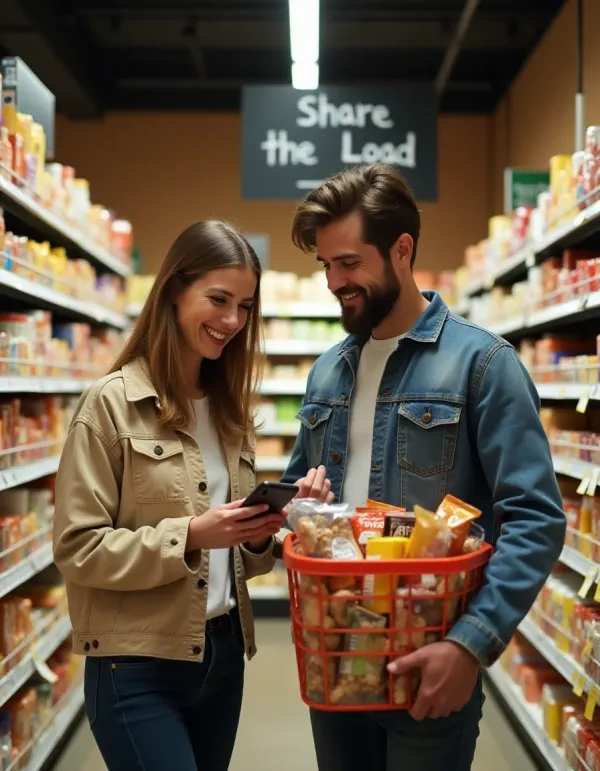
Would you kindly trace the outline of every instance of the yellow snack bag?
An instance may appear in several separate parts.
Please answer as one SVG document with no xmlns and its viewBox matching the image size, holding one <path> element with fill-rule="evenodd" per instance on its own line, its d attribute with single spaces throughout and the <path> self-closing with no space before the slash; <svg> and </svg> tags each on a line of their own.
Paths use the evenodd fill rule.
<svg viewBox="0 0 600 771">
<path fill-rule="evenodd" d="M 433 513 L 417 505 L 414 509 L 415 517 L 415 525 L 408 544 L 406 555 L 408 559 L 421 558 L 439 558 L 448 556 L 453 544 L 453 534 L 447 522 Z"/>
<path fill-rule="evenodd" d="M 375 575 L 369 574 L 364 577 L 363 588 L 363 593 L 370 596 L 364 602 L 365 606 L 377 613 L 387 614 L 391 613 L 393 595 L 398 587 L 399 577 L 391 575 Z M 366 544 L 366 560 L 399 560 L 404 558 L 408 544 L 408 539 L 400 537 L 376 537 L 368 540 Z"/>
</svg>

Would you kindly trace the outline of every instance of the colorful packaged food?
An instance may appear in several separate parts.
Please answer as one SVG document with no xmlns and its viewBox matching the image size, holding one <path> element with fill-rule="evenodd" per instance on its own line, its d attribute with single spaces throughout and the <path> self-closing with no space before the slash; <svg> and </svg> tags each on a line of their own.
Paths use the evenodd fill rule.
<svg viewBox="0 0 600 771">
<path fill-rule="evenodd" d="M 352 509 L 346 505 L 327 504 L 315 499 L 295 499 L 288 508 L 288 521 L 298 537 L 300 547 L 305 555 L 318 558 L 338 560 L 347 560 L 362 559 L 363 555 L 355 539 L 352 527 Z"/>
<path fill-rule="evenodd" d="M 363 593 L 366 597 L 363 603 L 365 607 L 382 614 L 390 614 L 392 609 L 392 598 L 399 581 L 399 577 L 390 574 L 380 575 L 369 574 L 364 577 L 363 588 Z M 408 538 L 381 537 L 369 539 L 366 545 L 366 560 L 400 560 L 404 558 L 408 544 Z"/>
<path fill-rule="evenodd" d="M 364 555 L 366 551 L 367 541 L 372 538 L 383 536 L 385 521 L 385 515 L 384 511 L 364 508 L 357 508 L 355 515 L 351 518 L 351 523 L 354 536 Z"/>
<path fill-rule="evenodd" d="M 410 559 L 421 558 L 439 558 L 448 556 L 453 544 L 453 534 L 447 522 L 433 513 L 419 506 L 415 506 L 415 525 L 409 541 L 406 557 Z"/>
<path fill-rule="evenodd" d="M 442 501 L 436 512 L 437 517 L 444 520 L 452 532 L 453 536 L 453 540 L 449 554 L 449 556 L 456 556 L 462 553 L 464 543 L 469 533 L 469 529 L 472 522 L 481 516 L 481 511 L 451 495 L 446 495 Z"/>
<path fill-rule="evenodd" d="M 368 508 L 383 510 L 390 510 L 401 511 L 402 509 L 393 505 L 381 502 L 374 501 L 371 499 L 367 499 L 366 504 Z"/>
<path fill-rule="evenodd" d="M 384 701 L 387 684 L 385 673 L 386 656 L 372 654 L 385 654 L 388 647 L 387 635 L 384 631 L 387 623 L 386 618 L 363 607 L 357 605 L 349 607 L 349 628 L 361 631 L 345 634 L 344 653 L 364 653 L 370 655 L 358 656 L 341 656 L 338 681 L 331 693 L 331 701 L 335 704 L 370 704 Z M 371 633 L 364 630 L 373 630 Z"/>
<path fill-rule="evenodd" d="M 409 538 L 412 534 L 415 524 L 415 516 L 414 512 L 388 511 L 385 517 L 385 522 L 383 535 L 393 537 L 402 537 Z"/>
</svg>

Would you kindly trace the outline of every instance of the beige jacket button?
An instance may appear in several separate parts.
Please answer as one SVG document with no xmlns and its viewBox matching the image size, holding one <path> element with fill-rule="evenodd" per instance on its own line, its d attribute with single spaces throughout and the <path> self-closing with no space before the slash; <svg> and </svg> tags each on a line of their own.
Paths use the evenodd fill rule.
<svg viewBox="0 0 600 771">
<path fill-rule="evenodd" d="M 198 646 L 194 646 L 192 650 L 192 653 L 195 655 L 200 655 L 201 653 L 201 648 Z"/>
<path fill-rule="evenodd" d="M 83 649 L 86 653 L 87 652 L 89 651 L 91 647 L 89 643 L 90 642 L 86 642 L 83 647 Z"/>
<path fill-rule="evenodd" d="M 174 546 L 178 545 L 178 540 L 176 538 L 172 538 L 170 542 L 171 545 Z"/>
<path fill-rule="evenodd" d="M 93 640 L 92 642 L 92 646 L 94 649 L 98 649 L 99 645 L 99 644 L 98 640 Z"/>
<path fill-rule="evenodd" d="M 199 485 L 199 490 L 200 492 L 204 492 L 207 490 L 207 486 L 206 482 L 200 482 Z"/>
<path fill-rule="evenodd" d="M 158 445 L 154 447 L 154 454 L 158 456 L 161 456 L 163 453 L 163 448 L 159 445 Z"/>
<path fill-rule="evenodd" d="M 205 589 L 207 585 L 207 583 L 205 579 L 201 578 L 197 580 L 197 586 L 201 589 Z"/>
</svg>

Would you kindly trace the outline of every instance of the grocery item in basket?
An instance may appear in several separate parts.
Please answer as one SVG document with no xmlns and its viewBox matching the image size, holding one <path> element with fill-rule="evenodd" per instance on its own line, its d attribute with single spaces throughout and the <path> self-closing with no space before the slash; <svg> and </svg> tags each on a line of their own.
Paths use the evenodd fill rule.
<svg viewBox="0 0 600 771">
<path fill-rule="evenodd" d="M 485 541 L 485 532 L 482 527 L 476 523 L 472 523 L 469 529 L 469 533 L 463 544 L 462 553 L 465 554 L 473 553 L 482 547 Z"/>
<path fill-rule="evenodd" d="M 367 508 L 357 508 L 355 515 L 351 518 L 351 523 L 355 539 L 358 543 L 364 556 L 367 542 L 371 538 L 383 536 L 386 515 L 385 517 L 385 511 Z"/>
<path fill-rule="evenodd" d="M 363 602 L 364 606 L 378 613 L 391 614 L 392 598 L 399 581 L 399 577 L 390 574 L 382 575 L 369 574 L 364 577 L 363 586 L 363 593 L 366 597 Z M 404 558 L 408 544 L 408 538 L 381 537 L 369 539 L 366 546 L 366 560 L 400 560 Z"/>
<path fill-rule="evenodd" d="M 453 534 L 446 520 L 419 506 L 415 506 L 415 525 L 409 541 L 406 557 L 410 559 L 417 558 L 439 558 L 448 556 L 453 544 Z"/>
<path fill-rule="evenodd" d="M 351 522 L 353 509 L 345 504 L 327 504 L 315 499 L 298 499 L 291 503 L 288 509 L 288 521 L 298 537 L 300 547 L 305 556 L 337 560 L 349 560 L 362 559 L 362 553 L 355 539 Z"/>
<path fill-rule="evenodd" d="M 445 521 L 452 532 L 453 536 L 453 540 L 449 554 L 449 556 L 456 556 L 462 553 L 464 543 L 469 533 L 470 524 L 476 519 L 480 517 L 482 512 L 451 495 L 446 495 L 439 506 L 436 512 L 437 517 Z"/>
<path fill-rule="evenodd" d="M 349 607 L 348 616 L 348 628 L 352 630 L 362 630 L 355 633 L 347 632 L 344 642 L 344 651 L 350 653 L 362 652 L 369 655 L 359 656 L 341 656 L 338 681 L 331 693 L 331 700 L 333 704 L 376 703 L 384 701 L 387 682 L 385 673 L 386 655 L 370 655 L 380 653 L 385 654 L 389 647 L 386 633 L 378 630 L 385 630 L 387 622 L 385 617 L 358 605 Z M 372 634 L 363 630 L 374 630 Z"/>
<path fill-rule="evenodd" d="M 412 534 L 415 524 L 415 512 L 389 511 L 386 515 L 383 535 L 393 537 L 402 537 L 409 538 Z"/>
<path fill-rule="evenodd" d="M 337 591 L 331 596 L 329 604 L 330 614 L 334 620 L 336 628 L 341 629 L 349 628 L 349 612 L 351 607 L 356 604 L 356 593 L 350 590 L 342 589 Z"/>
<path fill-rule="evenodd" d="M 366 504 L 368 508 L 383 510 L 392 510 L 396 511 L 399 510 L 403 510 L 398 507 L 389 504 L 375 501 L 371 499 L 367 499 Z"/>
<path fill-rule="evenodd" d="M 306 665 L 306 691 L 308 699 L 316 703 L 325 703 L 325 679 L 327 676 L 327 684 L 330 694 L 334 687 L 337 679 L 337 663 L 336 658 L 328 656 L 311 655 L 307 654 L 305 659 Z"/>
</svg>

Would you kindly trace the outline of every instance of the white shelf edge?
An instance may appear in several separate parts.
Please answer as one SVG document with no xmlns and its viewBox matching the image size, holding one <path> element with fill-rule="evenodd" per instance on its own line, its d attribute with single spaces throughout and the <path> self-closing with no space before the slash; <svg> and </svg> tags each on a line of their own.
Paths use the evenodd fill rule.
<svg viewBox="0 0 600 771">
<path fill-rule="evenodd" d="M 518 627 L 519 631 L 536 649 L 569 683 L 573 682 L 575 672 L 583 676 L 588 682 L 588 676 L 580 665 L 568 655 L 559 650 L 551 639 L 534 624 L 527 616 Z"/>
<path fill-rule="evenodd" d="M 600 388 L 596 385 L 577 384 L 555 383 L 536 383 L 536 389 L 541 399 L 552 400 L 578 400 L 587 394 L 591 400 L 600 400 Z"/>
<path fill-rule="evenodd" d="M 33 658 L 29 653 L 4 676 L 0 680 L 0 705 L 4 704 L 32 677 L 36 670 Z M 33 646 L 39 658 L 45 661 L 50 657 L 71 634 L 71 624 L 68 616 L 62 616 L 51 629 L 38 640 Z"/>
<path fill-rule="evenodd" d="M 91 321 L 100 324 L 105 324 L 120 329 L 125 329 L 129 322 L 126 316 L 110 309 L 106 309 L 92 301 L 83 301 L 60 292 L 9 271 L 2 268 L 0 272 L 0 287 L 10 288 L 34 299 L 40 300 L 62 310 L 70 311 Z"/>
<path fill-rule="evenodd" d="M 289 303 L 264 303 L 261 308 L 262 316 L 266 318 L 311 319 L 339 319 L 341 315 L 339 304 L 332 302 L 293 302 Z"/>
<path fill-rule="evenodd" d="M 599 569 L 600 566 L 595 562 L 569 546 L 564 546 L 559 559 L 561 563 L 568 567 L 572 570 L 585 577 L 591 569 Z"/>
<path fill-rule="evenodd" d="M 60 457 L 58 454 L 50 457 L 31 463 L 13 467 L 5 470 L 0 470 L 0 491 L 8 489 L 42 478 L 42 477 L 56 473 L 58 469 Z"/>
<path fill-rule="evenodd" d="M 299 422 L 294 422 L 292 423 L 279 424 L 267 423 L 261 426 L 260 426 L 257 432 L 259 436 L 291 437 L 296 437 L 299 432 Z"/>
<path fill-rule="evenodd" d="M 40 221 L 76 245 L 89 256 L 115 273 L 123 277 L 130 275 L 131 269 L 102 247 L 96 244 L 88 237 L 61 219 L 51 211 L 47 210 L 7 179 L 0 175 L 0 192 L 21 206 Z"/>
<path fill-rule="evenodd" d="M 74 394 L 81 393 L 93 384 L 94 380 L 77 378 L 61 377 L 25 376 L 0 376 L 0 393 L 19 393 Z"/>
<path fill-rule="evenodd" d="M 267 456 L 256 456 L 256 472 L 282 472 L 286 470 L 290 460 L 289 456 L 277 456 L 273 457 Z"/>
<path fill-rule="evenodd" d="M 561 750 L 550 739 L 545 732 L 543 725 L 542 711 L 540 707 L 526 703 L 519 689 L 510 679 L 499 663 L 487 670 L 487 675 L 503 698 L 517 720 L 523 727 L 539 751 L 545 759 L 553 771 L 571 771 L 567 765 Z"/>
<path fill-rule="evenodd" d="M 0 574 L 0 598 L 4 597 L 12 591 L 22 585 L 31 578 L 38 574 L 53 563 L 53 549 L 51 543 L 46 543 L 12 567 Z"/>
<path fill-rule="evenodd" d="M 555 473 L 564 475 L 581 481 L 586 474 L 591 474 L 596 467 L 594 464 L 574 459 L 564 458 L 553 456 L 553 464 Z"/>
<path fill-rule="evenodd" d="M 298 379 L 289 380 L 287 379 L 266 379 L 262 381 L 260 388 L 261 395 L 266 396 L 283 396 L 288 395 L 299 396 L 303 396 L 306 390 L 306 380 Z"/>
<path fill-rule="evenodd" d="M 289 593 L 287 587 L 280 586 L 276 586 L 255 585 L 249 584 L 249 594 L 251 600 L 261 601 L 274 600 L 289 600 Z"/>
<path fill-rule="evenodd" d="M 320 356 L 331 348 L 338 344 L 341 341 L 330 340 L 318 341 L 291 339 L 279 340 L 275 339 L 265 340 L 265 353 L 270 356 Z"/>
<path fill-rule="evenodd" d="M 24 771 L 40 771 L 44 766 L 71 726 L 81 711 L 84 705 L 84 695 L 83 684 L 79 682 L 72 686 L 61 705 L 56 711 L 52 721 L 39 736 L 33 745 L 31 758 L 29 763 Z"/>
</svg>

